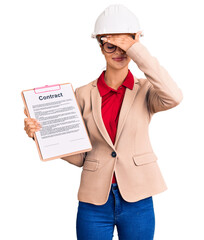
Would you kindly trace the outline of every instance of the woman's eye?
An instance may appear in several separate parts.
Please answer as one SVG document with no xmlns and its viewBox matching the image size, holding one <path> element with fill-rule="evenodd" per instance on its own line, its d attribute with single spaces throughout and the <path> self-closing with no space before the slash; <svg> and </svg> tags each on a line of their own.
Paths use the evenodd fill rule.
<svg viewBox="0 0 204 240">
<path fill-rule="evenodd" d="M 106 46 L 110 49 L 111 49 L 115 47 L 114 45 L 110 44 Z"/>
</svg>

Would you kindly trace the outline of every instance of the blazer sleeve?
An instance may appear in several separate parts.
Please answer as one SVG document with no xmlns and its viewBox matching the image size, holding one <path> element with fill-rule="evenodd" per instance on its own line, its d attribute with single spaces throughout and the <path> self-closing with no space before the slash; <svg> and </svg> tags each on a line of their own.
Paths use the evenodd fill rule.
<svg viewBox="0 0 204 240">
<path fill-rule="evenodd" d="M 178 105 L 182 101 L 183 97 L 182 91 L 171 77 L 165 68 L 161 66 L 156 58 L 152 56 L 144 45 L 140 42 L 136 42 L 126 51 L 127 55 L 131 57 L 132 60 L 136 63 L 138 67 L 144 74 L 149 82 L 148 90 L 146 95 L 147 105 L 149 112 L 153 114 L 154 113 L 172 108 Z"/>
<path fill-rule="evenodd" d="M 69 156 L 64 157 L 60 158 L 68 162 L 69 163 L 79 167 L 82 167 L 83 166 L 85 157 L 87 153 L 85 152 L 83 153 L 76 154 Z M 78 94 L 78 88 L 76 88 L 75 93 L 76 98 L 78 105 L 80 109 L 81 112 L 81 107 L 79 103 Z"/>
</svg>

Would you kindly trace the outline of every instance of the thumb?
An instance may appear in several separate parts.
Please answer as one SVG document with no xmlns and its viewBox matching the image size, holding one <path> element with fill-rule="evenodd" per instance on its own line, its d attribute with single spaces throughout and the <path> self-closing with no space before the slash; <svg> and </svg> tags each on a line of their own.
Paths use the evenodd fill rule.
<svg viewBox="0 0 204 240">
<path fill-rule="evenodd" d="M 135 36 L 136 41 L 140 42 L 139 41 L 140 36 L 142 32 L 143 31 L 140 31 L 136 33 L 136 38 Z"/>
<path fill-rule="evenodd" d="M 28 114 L 25 107 L 24 109 L 24 113 L 28 118 Z"/>
</svg>

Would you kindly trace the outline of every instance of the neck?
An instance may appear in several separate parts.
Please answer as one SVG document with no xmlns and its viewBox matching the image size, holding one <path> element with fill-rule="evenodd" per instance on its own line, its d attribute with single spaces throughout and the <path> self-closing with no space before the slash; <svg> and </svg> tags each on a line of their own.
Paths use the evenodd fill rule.
<svg viewBox="0 0 204 240">
<path fill-rule="evenodd" d="M 114 69 L 110 67 L 107 64 L 107 69 L 106 69 L 104 77 L 106 79 L 104 79 L 107 85 L 112 88 L 116 90 L 118 89 L 118 87 L 122 84 L 126 77 L 128 73 L 128 66 L 125 68 L 118 70 L 119 69 Z"/>
</svg>

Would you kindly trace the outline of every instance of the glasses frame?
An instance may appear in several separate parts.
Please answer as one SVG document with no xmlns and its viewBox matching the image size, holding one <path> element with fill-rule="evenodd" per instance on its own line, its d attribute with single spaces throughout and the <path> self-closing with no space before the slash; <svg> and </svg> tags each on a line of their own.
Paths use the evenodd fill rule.
<svg viewBox="0 0 204 240">
<path fill-rule="evenodd" d="M 110 44 L 111 43 L 106 42 L 102 44 L 103 50 L 107 53 L 112 53 L 116 51 L 117 47 L 116 45 L 111 44 L 111 45 L 115 46 L 114 47 L 113 51 L 109 52 L 106 51 L 104 47 L 106 44 Z"/>
<path fill-rule="evenodd" d="M 103 43 L 103 40 L 101 40 L 102 37 L 107 37 L 105 36 L 101 36 L 100 39 L 100 42 L 102 46 L 104 51 L 107 53 L 111 53 L 115 52 L 118 46 L 111 44 L 114 46 L 115 46 L 115 48 L 112 52 L 108 52 L 104 49 L 104 45 L 108 43 L 108 42 Z M 132 38 L 135 39 L 135 35 L 131 35 Z M 109 44 L 110 44 L 110 43 L 109 42 Z"/>
</svg>

